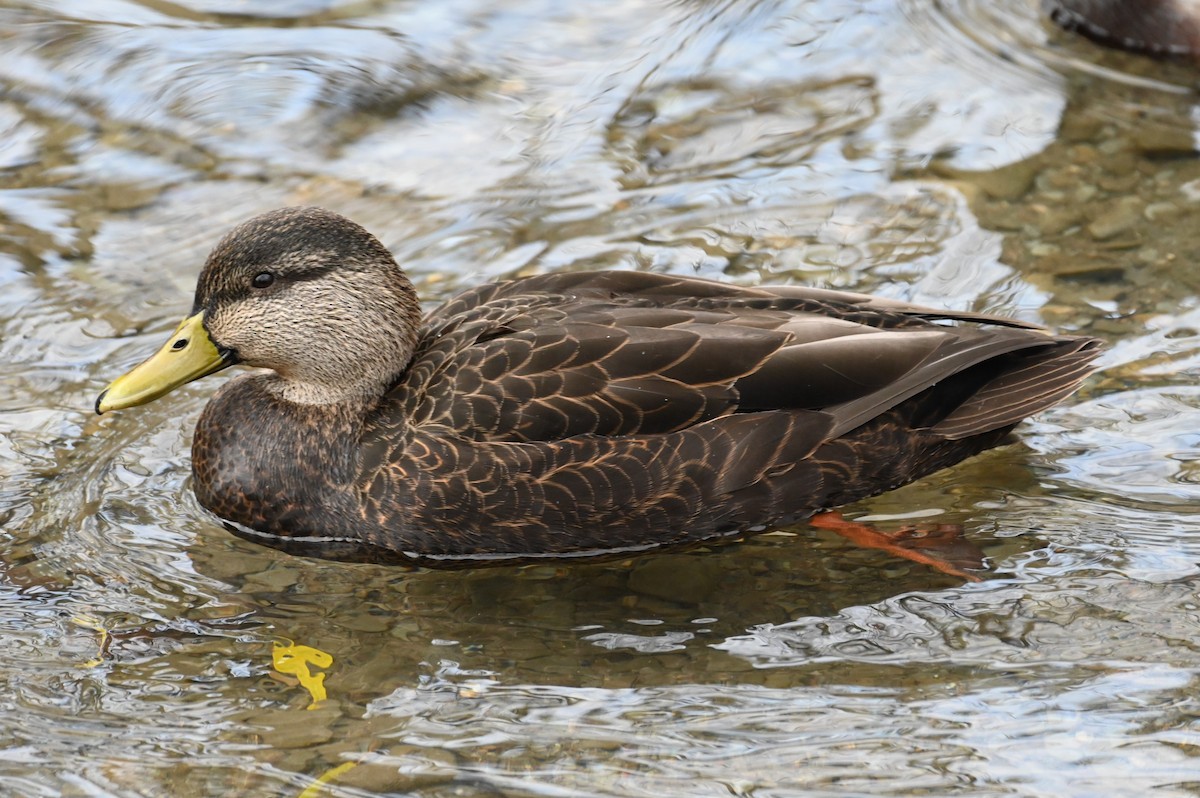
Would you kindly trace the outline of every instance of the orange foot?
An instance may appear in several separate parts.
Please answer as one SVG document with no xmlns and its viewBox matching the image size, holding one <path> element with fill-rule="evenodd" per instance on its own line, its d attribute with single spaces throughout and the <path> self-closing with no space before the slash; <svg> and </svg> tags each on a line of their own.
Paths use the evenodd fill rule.
<svg viewBox="0 0 1200 798">
<path fill-rule="evenodd" d="M 963 566 L 981 571 L 984 567 L 982 551 L 961 536 L 961 525 L 943 524 L 927 527 L 906 526 L 891 532 L 883 532 L 868 525 L 845 520 L 840 513 L 831 511 L 818 514 L 809 519 L 809 524 L 816 528 L 831 530 L 862 547 L 879 549 L 896 556 L 929 566 L 949 575 L 975 582 L 981 581 L 980 576 L 964 571 Z"/>
</svg>

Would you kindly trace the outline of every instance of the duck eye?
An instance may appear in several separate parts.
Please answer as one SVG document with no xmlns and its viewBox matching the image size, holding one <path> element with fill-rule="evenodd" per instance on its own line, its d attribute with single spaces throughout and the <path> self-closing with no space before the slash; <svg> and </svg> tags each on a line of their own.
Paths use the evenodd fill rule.
<svg viewBox="0 0 1200 798">
<path fill-rule="evenodd" d="M 252 283 L 253 287 L 260 289 L 266 288 L 272 285 L 276 277 L 271 272 L 263 272 L 258 274 L 253 278 Z"/>
</svg>

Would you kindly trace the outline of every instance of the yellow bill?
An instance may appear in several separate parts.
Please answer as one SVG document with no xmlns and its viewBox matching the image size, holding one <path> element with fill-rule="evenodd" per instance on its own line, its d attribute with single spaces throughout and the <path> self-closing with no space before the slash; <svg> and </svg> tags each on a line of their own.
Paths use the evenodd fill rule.
<svg viewBox="0 0 1200 798">
<path fill-rule="evenodd" d="M 185 319 L 168 340 L 154 355 L 111 383 L 98 397 L 95 407 L 98 414 L 148 403 L 189 382 L 220 370 L 235 363 L 232 351 L 219 349 L 213 342 L 203 324 L 203 312 Z"/>
</svg>

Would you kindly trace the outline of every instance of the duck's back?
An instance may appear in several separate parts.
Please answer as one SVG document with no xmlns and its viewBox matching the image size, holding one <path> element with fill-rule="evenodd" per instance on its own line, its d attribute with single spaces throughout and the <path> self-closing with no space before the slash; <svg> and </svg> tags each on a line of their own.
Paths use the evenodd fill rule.
<svg viewBox="0 0 1200 798">
<path fill-rule="evenodd" d="M 421 344 L 406 376 L 389 396 L 386 413 L 414 426 L 433 425 L 479 441 L 550 441 L 582 434 L 620 435 L 674 432 L 730 413 L 785 409 L 823 410 L 834 416 L 833 435 L 840 435 L 952 376 L 970 373 L 940 396 L 945 419 L 925 413 L 920 422 L 956 439 L 1008 425 L 1049 406 L 1075 389 L 1099 349 L 1094 339 L 1049 335 L 1035 326 L 990 315 L 936 310 L 866 295 L 791 286 L 748 287 L 640 272 L 594 272 L 550 275 L 485 286 L 455 298 L 426 318 Z"/>
</svg>

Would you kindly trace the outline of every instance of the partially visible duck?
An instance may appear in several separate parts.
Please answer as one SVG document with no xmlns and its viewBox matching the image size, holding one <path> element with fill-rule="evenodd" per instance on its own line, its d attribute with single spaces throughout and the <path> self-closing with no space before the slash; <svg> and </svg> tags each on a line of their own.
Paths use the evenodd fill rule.
<svg viewBox="0 0 1200 798">
<path fill-rule="evenodd" d="M 1162 56 L 1200 57 L 1200 0 L 1045 0 L 1044 4 L 1055 22 L 1067 29 L 1076 31 L 1102 44 Z"/>
<path fill-rule="evenodd" d="M 628 270 L 552 274 L 487 285 L 465 292 L 422 318 L 413 286 L 384 246 L 360 225 L 318 208 L 285 208 L 256 217 L 234 229 L 216 246 L 200 275 L 191 313 L 156 355 L 113 382 L 95 403 L 99 413 L 148 402 L 190 381 L 239 362 L 272 370 L 239 377 L 223 385 L 201 414 L 193 443 L 193 485 L 200 502 L 240 536 L 293 553 L 337 559 L 450 567 L 568 557 L 612 556 L 741 536 L 894 488 L 1003 442 L 1016 423 L 1073 393 L 1101 349 L 1095 338 L 1052 335 L 1032 325 L 988 315 L 931 309 L 860 294 L 792 286 L 750 287 Z"/>
</svg>

